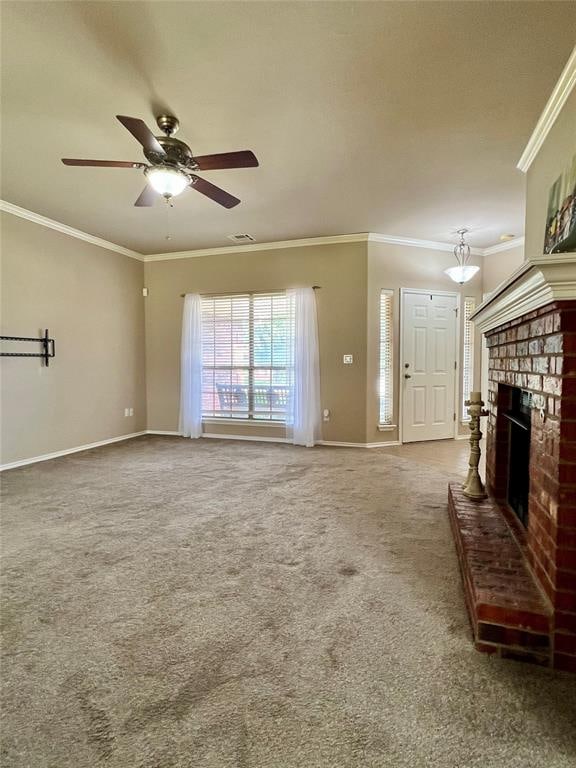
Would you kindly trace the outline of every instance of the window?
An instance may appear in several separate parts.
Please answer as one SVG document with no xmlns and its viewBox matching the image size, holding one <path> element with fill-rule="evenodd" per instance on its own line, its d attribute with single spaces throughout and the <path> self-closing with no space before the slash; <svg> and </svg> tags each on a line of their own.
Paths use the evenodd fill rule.
<svg viewBox="0 0 576 768">
<path fill-rule="evenodd" d="M 382 290 L 380 297 L 380 335 L 379 398 L 379 422 L 381 426 L 392 426 L 393 422 L 393 290 Z"/>
<path fill-rule="evenodd" d="M 293 320 L 289 299 L 285 293 L 249 294 L 202 297 L 202 417 L 274 421 L 285 421 L 289 392 L 290 361 Z"/>
<path fill-rule="evenodd" d="M 464 301 L 464 332 L 463 355 L 463 390 L 462 413 L 462 420 L 467 421 L 469 420 L 467 409 L 464 404 L 469 398 L 473 388 L 474 364 L 474 326 L 470 319 L 471 314 L 475 311 L 475 299 L 472 297 L 466 297 Z"/>
</svg>

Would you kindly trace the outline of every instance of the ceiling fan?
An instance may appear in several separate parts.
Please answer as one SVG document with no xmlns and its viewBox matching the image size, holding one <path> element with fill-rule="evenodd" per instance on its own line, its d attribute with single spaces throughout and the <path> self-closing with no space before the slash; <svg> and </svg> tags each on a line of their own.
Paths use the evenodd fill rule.
<svg viewBox="0 0 576 768">
<path fill-rule="evenodd" d="M 194 157 L 188 145 L 173 137 L 179 127 L 179 122 L 174 116 L 162 115 L 157 118 L 157 124 L 164 135 L 156 137 L 141 119 L 120 115 L 115 116 L 143 147 L 145 157 L 150 164 L 139 162 L 78 159 L 63 158 L 62 163 L 71 166 L 85 166 L 131 168 L 142 169 L 148 183 L 136 201 L 135 206 L 140 207 L 153 206 L 157 195 L 162 195 L 171 206 L 171 198 L 178 195 L 189 187 L 198 191 L 226 208 L 231 208 L 241 203 L 239 199 L 195 174 L 197 170 L 204 171 L 250 167 L 258 167 L 258 161 L 253 152 L 249 150 L 207 155 Z"/>
</svg>

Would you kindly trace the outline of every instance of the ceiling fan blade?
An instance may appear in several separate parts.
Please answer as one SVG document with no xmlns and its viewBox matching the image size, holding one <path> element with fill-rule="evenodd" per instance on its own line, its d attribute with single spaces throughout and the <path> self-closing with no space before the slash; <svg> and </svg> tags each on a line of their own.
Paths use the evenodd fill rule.
<svg viewBox="0 0 576 768">
<path fill-rule="evenodd" d="M 205 180 L 193 174 L 192 175 L 193 182 L 190 186 L 201 193 L 228 209 L 238 205 L 241 201 L 237 198 L 231 195 L 220 188 Z"/>
<path fill-rule="evenodd" d="M 248 150 L 242 151 L 207 155 L 193 158 L 200 170 L 212 170 L 251 167 L 257 167 L 259 164 L 257 159 L 253 152 Z"/>
<path fill-rule="evenodd" d="M 136 162 L 124 161 L 93 160 L 87 159 L 78 159 L 62 158 L 63 164 L 70 166 L 83 166 L 106 167 L 138 168 L 143 168 L 147 167 L 145 164 Z"/>
<path fill-rule="evenodd" d="M 147 184 L 137 199 L 134 204 L 137 207 L 148 207 L 153 206 L 158 196 L 158 194 Z"/>
<path fill-rule="evenodd" d="M 141 119 L 120 115 L 115 116 L 141 144 L 145 150 L 164 155 L 165 153 L 158 141 L 144 122 Z"/>
</svg>

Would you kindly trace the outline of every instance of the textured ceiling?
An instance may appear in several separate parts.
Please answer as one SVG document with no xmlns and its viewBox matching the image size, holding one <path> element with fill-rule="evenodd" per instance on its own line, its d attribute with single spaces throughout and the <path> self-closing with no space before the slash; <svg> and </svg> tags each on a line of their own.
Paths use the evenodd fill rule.
<svg viewBox="0 0 576 768">
<path fill-rule="evenodd" d="M 369 231 L 446 242 L 460 225 L 472 228 L 471 244 L 483 247 L 495 244 L 502 233 L 523 234 L 524 177 L 515 166 L 574 44 L 576 4 L 560 2 L 255 2 L 39 2 L 2 2 L 2 197 L 10 202 L 143 253 L 229 245 L 226 235 L 246 232 L 263 241 Z M 152 210 L 132 207 L 145 182 L 138 170 L 63 167 L 61 156 L 141 161 L 140 146 L 114 118 L 117 113 L 141 117 L 154 129 L 154 116 L 167 109 L 181 119 L 180 137 L 198 154 L 252 148 L 262 167 L 202 174 L 242 199 L 242 204 L 229 212 L 192 190 L 178 198 L 172 210 L 160 201 Z"/>
</svg>

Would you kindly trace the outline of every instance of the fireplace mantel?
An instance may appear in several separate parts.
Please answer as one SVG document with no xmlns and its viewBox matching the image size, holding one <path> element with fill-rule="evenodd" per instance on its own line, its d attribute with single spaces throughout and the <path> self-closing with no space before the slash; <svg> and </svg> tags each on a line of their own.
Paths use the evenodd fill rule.
<svg viewBox="0 0 576 768">
<path fill-rule="evenodd" d="M 565 253 L 561 254 L 548 254 L 528 260 L 519 268 L 486 299 L 481 304 L 471 317 L 476 327 L 484 333 L 555 301 L 576 300 L 576 253 Z"/>
</svg>

